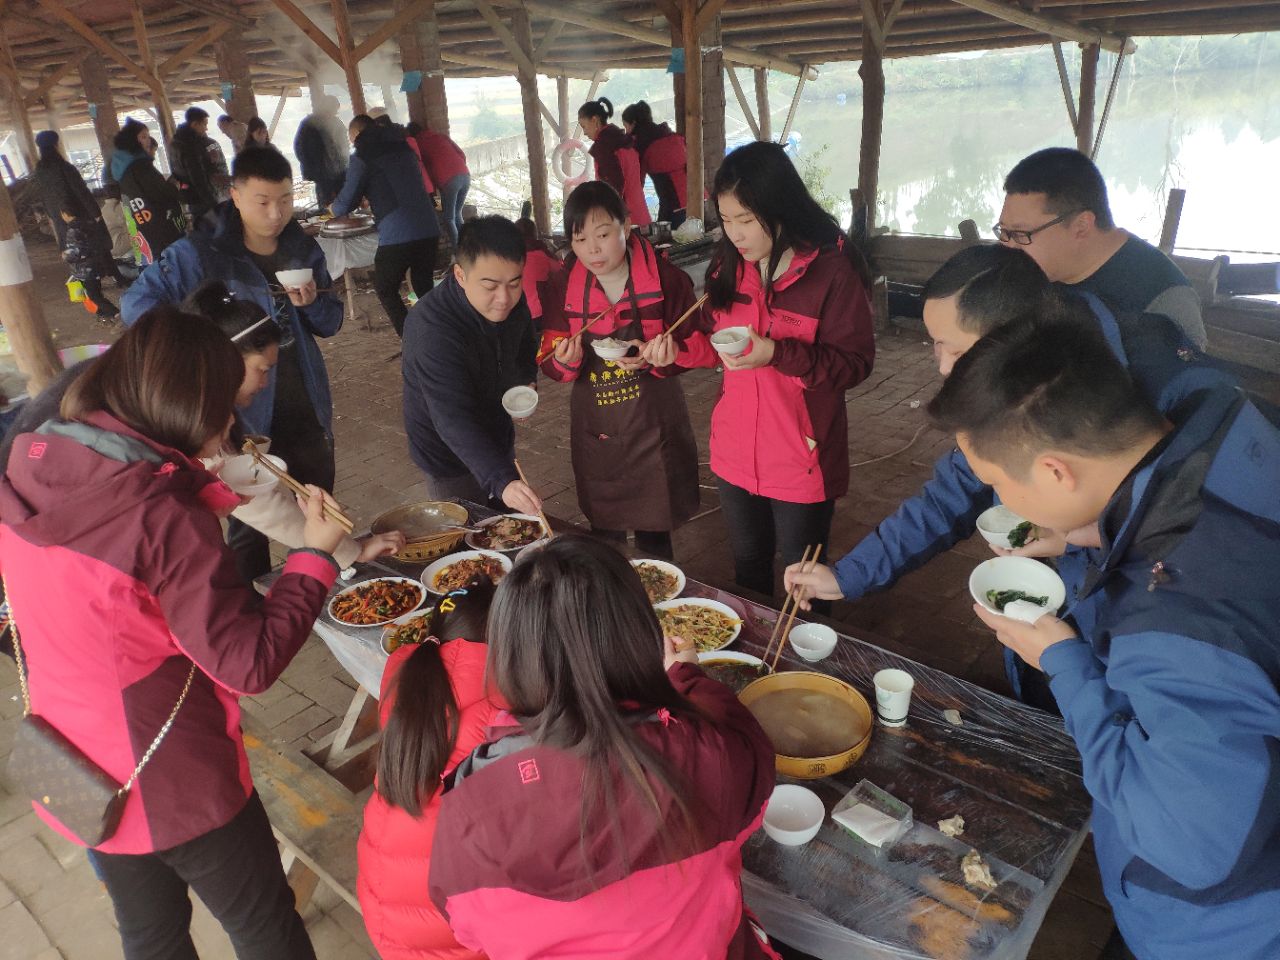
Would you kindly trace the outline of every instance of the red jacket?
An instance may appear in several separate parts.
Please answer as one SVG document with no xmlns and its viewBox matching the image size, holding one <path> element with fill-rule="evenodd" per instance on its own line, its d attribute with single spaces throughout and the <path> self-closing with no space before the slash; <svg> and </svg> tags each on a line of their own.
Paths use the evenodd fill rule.
<svg viewBox="0 0 1280 960">
<path fill-rule="evenodd" d="M 543 314 L 542 293 L 550 278 L 557 274 L 562 266 L 561 262 L 541 249 L 527 250 L 522 282 L 523 291 L 535 324 L 539 323 Z"/>
<path fill-rule="evenodd" d="M 706 677 L 696 665 L 680 663 L 669 672 L 675 688 L 695 704 L 707 719 L 674 718 L 661 710 L 634 727 L 689 787 L 687 797 L 703 835 L 698 848 L 681 859 L 671 859 L 669 825 L 677 818 L 672 796 L 657 783 L 651 783 L 663 812 L 659 818 L 632 790 L 615 796 L 606 816 L 616 817 L 625 851 L 589 841 L 592 837 L 616 837 L 612 820 L 586 824 L 590 852 L 598 866 L 593 877 L 584 868 L 580 845 L 583 766 L 578 756 L 535 744 L 516 727 L 482 747 L 460 766 L 441 806 L 430 874 L 431 899 L 446 911 L 458 939 L 498 960 L 557 957 L 598 960 L 737 960 L 776 956 L 756 935 L 743 908 L 740 847 L 759 825 L 775 780 L 773 751 L 766 735 L 728 687 Z"/>
<path fill-rule="evenodd" d="M 775 281 L 768 304 L 758 266 L 748 263 L 739 269 L 737 296 L 728 309 L 706 311 L 711 318 L 709 332 L 731 326 L 747 326 L 776 343 L 771 365 L 752 370 L 724 371 L 720 397 L 713 412 L 710 437 L 711 469 L 717 476 L 751 493 L 787 502 L 816 503 L 841 496 L 847 491 L 849 472 L 845 391 L 864 381 L 873 367 L 875 348 L 869 295 L 842 250 L 834 246 L 796 254 L 787 271 Z M 690 339 L 677 362 L 686 366 L 711 366 L 720 362 L 704 336 Z"/>
<path fill-rule="evenodd" d="M 644 196 L 643 176 L 641 172 L 639 156 L 632 137 L 616 125 L 608 124 L 603 127 L 590 148 L 589 152 L 595 162 L 596 178 L 608 183 L 616 189 L 624 201 L 633 225 L 642 226 L 651 224 L 651 218 Z"/>
<path fill-rule="evenodd" d="M 417 157 L 422 174 L 425 189 L 428 194 L 435 193 L 435 187 L 429 172 L 426 166 L 425 160 L 418 140 L 411 136 L 406 136 L 406 142 Z"/>
<path fill-rule="evenodd" d="M 306 640 L 338 572 L 331 558 L 308 550 L 291 553 L 280 578 L 264 601 L 241 579 L 218 522 L 239 500 L 199 464 L 151 442 L 106 414 L 95 414 L 89 424 L 51 422 L 17 438 L 0 489 L 0 557 L 28 666 L 32 707 L 107 773 L 123 784 L 175 705 L 194 659 L 198 668 L 190 692 L 165 740 L 144 769 L 127 800 L 118 831 L 98 848 L 104 852 L 139 854 L 175 847 L 228 823 L 242 808 L 253 789 L 239 725 L 239 696 L 266 691 Z M 37 813 L 66 837 L 71 835 L 37 806 Z"/>
<path fill-rule="evenodd" d="M 401 808 L 392 806 L 375 790 L 365 809 L 364 824 L 358 843 L 358 895 L 368 935 L 383 960 L 482 960 L 484 955 L 459 945 L 448 925 L 428 896 L 426 882 L 441 796 L 438 790 L 425 804 L 419 816 L 413 816 Z M 443 643 L 440 653 L 460 709 L 457 744 L 448 761 L 448 773 L 482 741 L 499 708 L 486 696 L 485 673 L 486 645 L 459 639 Z M 394 699 L 388 694 L 402 665 L 419 648 L 405 645 L 390 656 L 383 675 L 380 708 L 380 724 L 385 727 Z"/>
<path fill-rule="evenodd" d="M 668 131 L 665 135 L 655 138 L 646 146 L 641 155 L 641 168 L 643 173 L 654 178 L 656 187 L 659 177 L 666 176 L 673 186 L 678 203 L 677 210 L 686 208 L 687 188 L 687 155 L 685 139 L 679 134 Z M 665 129 L 667 125 L 662 123 L 661 128 Z"/>
<path fill-rule="evenodd" d="M 415 137 L 424 164 L 433 183 L 442 188 L 456 175 L 469 172 L 464 151 L 446 135 L 423 128 Z"/>
</svg>

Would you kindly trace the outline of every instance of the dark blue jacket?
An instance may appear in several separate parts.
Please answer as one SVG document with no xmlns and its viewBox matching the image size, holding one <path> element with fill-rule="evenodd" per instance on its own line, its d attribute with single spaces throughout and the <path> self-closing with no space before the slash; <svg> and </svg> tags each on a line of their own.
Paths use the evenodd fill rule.
<svg viewBox="0 0 1280 960">
<path fill-rule="evenodd" d="M 368 198 L 377 226 L 380 245 L 398 244 L 439 236 L 440 230 L 434 207 L 423 181 L 421 163 L 406 142 L 403 128 L 398 126 L 382 127 L 374 125 L 366 128 L 355 140 L 355 151 L 350 159 L 343 188 L 331 207 L 335 216 L 344 216 L 357 206 L 364 197 Z"/>
<path fill-rule="evenodd" d="M 145 269 L 121 299 L 123 321 L 129 326 L 154 305 L 180 302 L 206 279 L 222 279 L 236 297 L 253 301 L 282 326 L 291 328 L 306 389 L 325 434 L 332 438 L 332 402 L 324 359 L 314 338 L 334 336 L 342 326 L 344 312 L 342 301 L 331 293 L 320 293 L 310 306 L 298 309 L 286 301 L 283 315 L 277 315 L 270 287 L 276 280 L 264 276 L 243 245 L 243 224 L 233 204 L 227 201 L 218 210 L 218 222 L 214 234 L 196 233 L 167 246 L 159 260 Z M 278 238 L 282 267 L 311 267 L 319 289 L 333 286 L 321 248 L 292 220 Z M 247 432 L 270 435 L 275 396 L 275 374 L 274 369 L 267 385 L 240 414 Z"/>
<path fill-rule="evenodd" d="M 1176 429 L 1132 472 L 1101 517 L 1104 560 L 1084 585 L 1080 637 L 1050 646 L 1040 661 L 1081 755 L 1085 782 L 1094 800 L 1093 829 L 1104 888 L 1126 942 L 1141 960 L 1274 960 L 1280 952 L 1280 610 L 1280 432 L 1235 389 L 1219 388 L 1202 393 L 1170 415 Z"/>
<path fill-rule="evenodd" d="M 524 297 L 504 322 L 492 323 L 479 314 L 470 304 L 452 272 L 410 310 L 405 322 L 402 359 L 404 420 L 412 458 L 427 474 L 441 479 L 463 477 L 469 472 L 490 495 L 498 499 L 508 483 L 519 478 L 513 460 L 515 432 L 513 422 L 500 403 L 503 392 L 516 385 L 532 385 L 536 379 L 536 334 Z"/>
<path fill-rule="evenodd" d="M 892 585 L 897 579 L 973 534 L 977 516 L 996 502 L 992 489 L 977 478 L 960 450 L 954 449 L 938 461 L 933 477 L 916 496 L 907 500 L 835 565 L 836 576 L 844 597 L 851 600 Z M 1097 297 L 1083 293 L 1111 347 L 1159 410 L 1166 412 L 1197 389 L 1231 380 L 1197 354 L 1176 325 L 1162 316 L 1149 315 L 1118 321 Z M 1070 599 L 1082 580 L 1089 558 L 1086 550 L 1072 548 L 1058 563 Z"/>
</svg>

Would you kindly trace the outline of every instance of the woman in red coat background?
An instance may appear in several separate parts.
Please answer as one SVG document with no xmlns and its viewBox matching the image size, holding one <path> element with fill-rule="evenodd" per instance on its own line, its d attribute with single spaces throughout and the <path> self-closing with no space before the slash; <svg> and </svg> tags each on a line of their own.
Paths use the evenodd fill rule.
<svg viewBox="0 0 1280 960">
<path fill-rule="evenodd" d="M 667 123 L 655 124 L 650 105 L 641 100 L 625 108 L 622 115 L 625 131 L 632 136 L 640 159 L 641 172 L 652 180 L 659 199 L 658 221 L 669 222 L 672 228 L 678 228 L 687 217 L 687 162 L 685 138 L 672 130 Z"/>
<path fill-rule="evenodd" d="M 652 220 L 644 196 L 640 159 L 633 137 L 609 121 L 615 112 L 612 104 L 606 97 L 584 103 L 579 109 L 577 117 L 584 133 L 594 143 L 589 151 L 595 163 L 596 178 L 609 184 L 623 197 L 633 226 L 647 226 Z"/>
</svg>

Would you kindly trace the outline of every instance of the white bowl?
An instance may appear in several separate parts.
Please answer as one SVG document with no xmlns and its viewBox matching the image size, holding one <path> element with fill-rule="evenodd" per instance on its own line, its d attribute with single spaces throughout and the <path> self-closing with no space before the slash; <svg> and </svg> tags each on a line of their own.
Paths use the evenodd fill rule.
<svg viewBox="0 0 1280 960">
<path fill-rule="evenodd" d="M 994 546 L 1006 548 L 1011 547 L 1007 537 L 1011 531 L 1026 520 L 1003 505 L 996 505 L 980 514 L 976 521 L 977 530 L 987 542 Z"/>
<path fill-rule="evenodd" d="M 740 663 L 756 666 L 762 665 L 764 661 L 760 658 L 751 654 L 722 649 L 718 650 L 699 652 L 698 657 L 699 663 L 717 660 L 728 660 Z"/>
<path fill-rule="evenodd" d="M 419 617 L 429 616 L 430 611 L 425 612 L 420 608 L 391 621 L 383 627 L 380 639 L 380 646 L 383 652 L 389 655 L 395 651 L 387 649 L 387 642 L 391 634 L 401 626 Z"/>
<path fill-rule="evenodd" d="M 235 492 L 243 496 L 252 497 L 267 493 L 277 485 L 278 480 L 267 468 L 256 463 L 253 455 L 245 454 L 231 457 L 226 460 L 219 472 L 220 479 Z M 269 455 L 264 458 L 270 461 L 282 471 L 286 469 L 285 461 L 278 457 Z"/>
<path fill-rule="evenodd" d="M 519 513 L 509 513 L 490 518 L 474 525 L 482 529 L 504 518 L 512 518 L 534 522 L 541 526 L 542 522 L 538 516 Z M 517 554 L 528 547 L 544 544 L 548 539 L 544 531 L 544 536 L 523 546 L 510 548 L 506 550 L 498 551 L 505 554 L 510 553 Z M 488 551 L 494 548 L 481 546 L 476 540 L 476 534 L 469 533 L 465 538 L 466 545 L 476 550 Z"/>
<path fill-rule="evenodd" d="M 738 621 L 736 626 L 728 639 L 716 649 L 722 649 L 732 644 L 741 633 L 743 622 L 743 615 L 727 605 L 718 601 L 700 598 L 676 598 L 653 605 L 656 611 L 666 610 L 686 605 L 707 607 L 715 610 Z"/>
<path fill-rule="evenodd" d="M 750 329 L 745 326 L 732 326 L 714 332 L 710 338 L 711 344 L 716 351 L 727 356 L 737 356 L 743 353 L 750 342 Z"/>
<path fill-rule="evenodd" d="M 281 285 L 287 289 L 295 289 L 300 287 L 314 279 L 313 269 L 305 268 L 276 271 L 276 278 Z"/>
<path fill-rule="evenodd" d="M 523 420 L 529 417 L 537 407 L 539 400 L 539 393 L 531 387 L 520 385 L 511 388 L 502 395 L 501 402 L 504 409 L 513 419 Z"/>
<path fill-rule="evenodd" d="M 817 623 L 804 623 L 793 627 L 789 634 L 789 643 L 798 656 L 809 662 L 818 662 L 830 655 L 836 647 L 838 636 L 832 628 Z"/>
<path fill-rule="evenodd" d="M 328 614 L 331 620 L 342 626 L 357 629 L 364 629 L 376 627 L 382 627 L 398 619 L 409 616 L 421 607 L 426 599 L 426 592 L 422 589 L 422 584 L 412 578 L 389 576 L 369 578 L 339 591 L 330 601 L 327 607 Z M 419 599 L 417 604 L 411 609 L 399 615 L 395 618 L 390 618 L 367 624 L 351 624 L 334 616 L 333 608 L 338 599 L 375 580 L 399 582 L 411 584 L 419 588 Z"/>
<path fill-rule="evenodd" d="M 680 597 L 686 586 L 686 578 L 683 572 L 673 564 L 659 559 L 634 559 L 630 561 L 633 567 L 638 567 L 643 563 L 660 569 L 676 578 L 675 592 L 665 600 L 670 600 Z"/>
<path fill-rule="evenodd" d="M 421 583 L 430 593 L 442 596 L 444 592 L 434 586 L 435 577 L 447 567 L 461 560 L 483 557 L 489 557 L 497 560 L 503 569 L 504 575 L 512 570 L 512 561 L 502 552 L 487 550 L 471 550 L 456 552 L 443 557 L 426 567 L 421 576 Z"/>
<path fill-rule="evenodd" d="M 991 590 L 1018 590 L 1033 596 L 1044 596 L 1049 598 L 1045 608 L 1051 614 L 1056 612 L 1066 600 L 1065 584 L 1057 573 L 1040 561 L 1026 557 L 999 556 L 981 563 L 972 572 L 969 579 L 969 589 L 974 600 L 991 613 L 998 615 L 1004 615 L 987 601 L 986 593 Z"/>
<path fill-rule="evenodd" d="M 610 360 L 615 360 L 623 358 L 631 348 L 631 344 L 611 338 L 601 338 L 590 341 L 592 348 L 601 359 Z"/>
<path fill-rule="evenodd" d="M 783 845 L 794 846 L 808 843 L 819 831 L 827 814 L 820 796 L 807 788 L 791 784 L 782 784 L 776 786 L 767 804 L 763 824 L 766 833 L 770 838 Z"/>
</svg>

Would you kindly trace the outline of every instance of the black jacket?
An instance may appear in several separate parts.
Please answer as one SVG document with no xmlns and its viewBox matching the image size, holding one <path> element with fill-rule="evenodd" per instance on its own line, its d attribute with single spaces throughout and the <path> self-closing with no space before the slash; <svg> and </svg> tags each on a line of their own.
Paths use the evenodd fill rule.
<svg viewBox="0 0 1280 960">
<path fill-rule="evenodd" d="M 141 252 L 143 265 L 155 262 L 169 245 L 183 237 L 186 232 L 186 219 L 181 207 L 182 199 L 179 189 L 156 169 L 151 158 L 141 150 L 131 151 L 117 149 L 111 159 L 110 170 L 121 191 L 122 196 L 137 229 L 137 248 Z"/>
<path fill-rule="evenodd" d="M 185 122 L 176 129 L 171 145 L 170 162 L 173 175 L 184 187 L 184 200 L 190 206 L 195 217 L 213 209 L 219 203 L 218 180 L 225 176 L 225 160 L 218 145 L 209 137 L 199 133 Z"/>
<path fill-rule="evenodd" d="M 60 248 L 64 248 L 67 225 L 60 215 L 63 211 L 78 219 L 83 219 L 93 222 L 102 220 L 101 210 L 77 168 L 68 161 L 60 157 L 43 159 L 37 163 L 32 178 L 38 189 L 41 202 L 54 228 Z"/>
<path fill-rule="evenodd" d="M 457 280 L 451 274 L 409 311 L 403 335 L 403 393 L 405 426 L 413 461 L 431 476 L 444 479 L 464 476 L 469 472 L 495 499 L 518 474 L 513 461 L 515 433 L 513 422 L 500 403 L 504 392 L 514 386 L 534 384 L 536 377 L 536 342 L 533 322 L 523 297 L 505 321 L 491 324 L 472 307 Z"/>
</svg>

